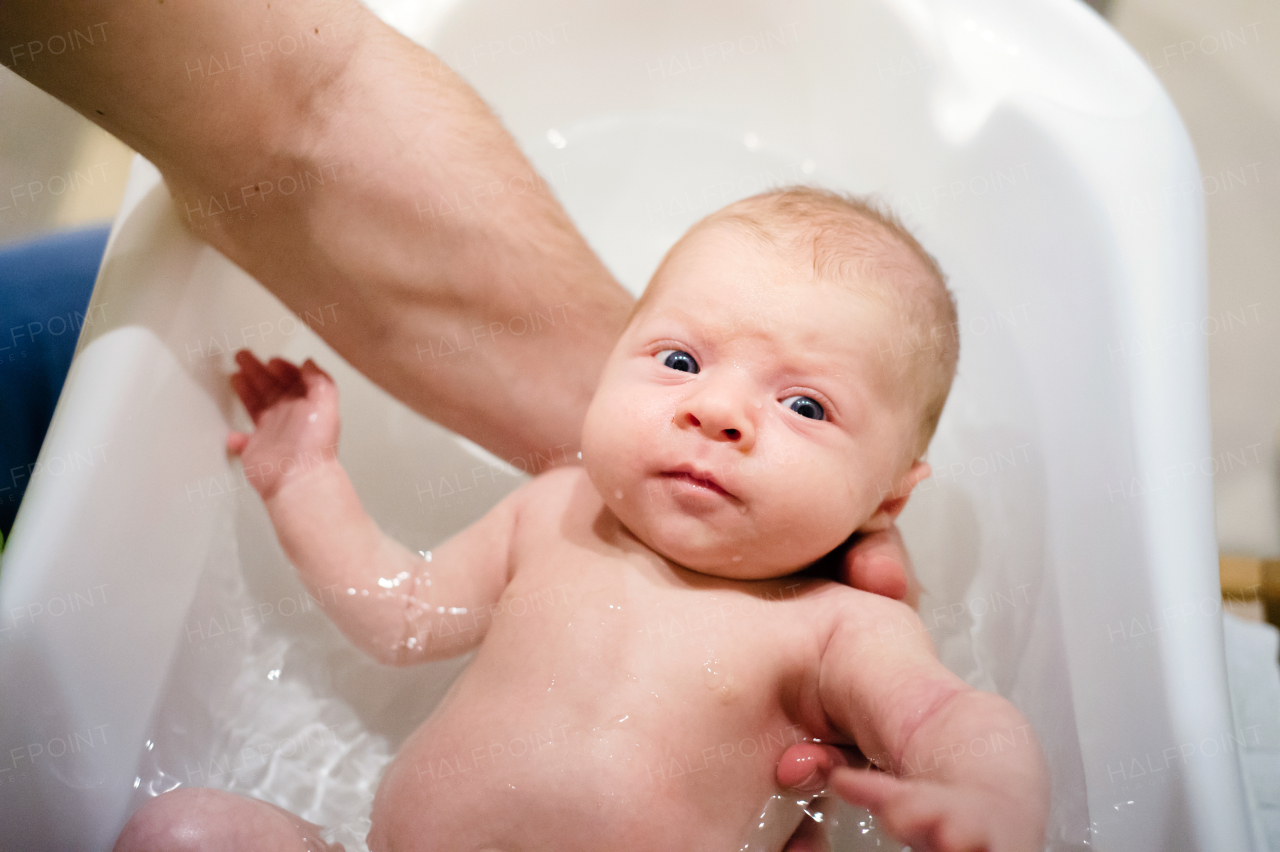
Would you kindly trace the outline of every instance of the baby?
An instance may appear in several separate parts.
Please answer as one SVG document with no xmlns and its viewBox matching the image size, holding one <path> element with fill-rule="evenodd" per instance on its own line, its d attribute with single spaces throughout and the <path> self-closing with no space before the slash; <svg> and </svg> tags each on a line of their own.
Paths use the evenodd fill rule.
<svg viewBox="0 0 1280 852">
<path fill-rule="evenodd" d="M 918 850 L 1040 850 L 1049 796 L 1043 757 L 1022 716 L 1005 699 L 974 690 L 939 664 L 924 626 L 905 604 L 827 580 L 825 559 L 852 535 L 890 525 L 929 468 L 921 459 L 936 426 L 955 370 L 954 306 L 934 262 L 899 225 L 861 202 L 818 190 L 794 187 L 739 201 L 697 223 L 665 256 L 608 360 L 583 428 L 581 464 L 543 472 L 425 557 L 388 538 L 365 512 L 338 461 L 256 482 L 282 545 L 313 595 L 336 584 L 348 593 L 325 610 L 349 639 L 381 663 L 400 666 L 479 651 L 435 711 L 404 744 L 377 788 L 368 840 L 371 852 L 741 850 L 776 785 L 775 768 L 784 749 L 804 739 L 855 746 L 884 772 L 838 768 L 831 781 L 842 797 L 878 812 L 889 831 Z M 233 384 L 257 424 L 252 435 L 233 433 L 228 443 L 249 466 L 335 446 L 339 430 L 335 385 L 315 364 L 261 363 L 243 351 Z M 894 345 L 945 329 L 939 348 Z"/>
</svg>

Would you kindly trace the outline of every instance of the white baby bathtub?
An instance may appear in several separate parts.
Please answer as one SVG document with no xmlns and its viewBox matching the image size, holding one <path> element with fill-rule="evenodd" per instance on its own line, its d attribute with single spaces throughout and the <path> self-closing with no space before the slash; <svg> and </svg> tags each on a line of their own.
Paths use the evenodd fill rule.
<svg viewBox="0 0 1280 852">
<path fill-rule="evenodd" d="M 1210 491 L 1205 342 L 1197 332 L 1206 307 L 1203 220 L 1194 155 L 1180 120 L 1151 72 L 1108 26 L 1075 0 L 813 0 L 636 4 L 590 0 L 474 0 L 452 4 L 384 3 L 380 13 L 451 62 L 495 108 L 620 280 L 638 293 L 666 247 L 693 221 L 729 201 L 781 183 L 811 182 L 886 197 L 946 269 L 959 304 L 962 351 L 958 377 L 929 456 L 936 475 L 918 488 L 900 522 L 929 594 L 920 607 L 945 663 L 974 685 L 1007 695 L 1036 727 L 1053 770 L 1052 848 L 1088 843 L 1104 851 L 1255 849 L 1235 746 L 1276 732 L 1233 731 L 1225 683 Z M 466 661 L 384 671 L 352 650 L 291 573 L 258 499 L 222 450 L 228 425 L 248 425 L 228 386 L 229 352 L 248 344 L 261 356 L 316 357 L 342 388 L 342 459 L 372 515 L 411 548 L 429 550 L 523 481 L 519 472 L 405 409 L 348 367 L 307 327 L 341 320 L 342 304 L 300 320 L 222 257 L 186 233 L 155 170 L 139 159 L 108 248 L 78 349 L 0 573 L 0 849 L 105 850 L 141 801 L 179 784 L 211 785 L 263 797 L 326 825 L 357 849 L 377 773 Z M 839 848 L 868 842 L 846 808 Z"/>
</svg>

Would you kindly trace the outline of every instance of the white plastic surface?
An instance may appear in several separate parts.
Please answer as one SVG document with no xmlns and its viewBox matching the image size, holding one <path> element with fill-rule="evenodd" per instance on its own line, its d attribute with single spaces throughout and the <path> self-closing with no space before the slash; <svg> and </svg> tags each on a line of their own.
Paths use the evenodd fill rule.
<svg viewBox="0 0 1280 852">
<path fill-rule="evenodd" d="M 1044 742 L 1054 776 L 1053 847 L 1087 842 L 1104 851 L 1253 849 L 1226 689 L 1211 501 L 1204 337 L 1184 332 L 1205 315 L 1204 226 L 1199 196 L 1174 192 L 1198 171 L 1186 132 L 1155 78 L 1108 26 L 1075 0 L 822 0 L 728 3 L 475 0 L 445 5 L 386 3 L 384 13 L 455 65 L 497 111 L 615 274 L 638 293 L 665 249 L 692 221 L 734 199 L 777 184 L 809 182 L 886 197 L 947 272 L 960 307 L 961 355 L 958 379 L 928 456 L 936 475 L 918 488 L 900 522 L 928 594 L 920 609 L 946 664 L 970 682 L 1011 698 Z M 395 403 L 352 370 L 260 286 L 183 230 L 155 170 L 139 160 L 107 251 L 82 337 L 0 574 L 0 848 L 105 850 L 142 800 L 180 783 L 223 787 L 265 798 L 357 837 L 379 769 L 433 705 L 465 660 L 410 670 L 382 670 L 349 647 L 290 573 L 258 499 L 222 451 L 227 426 L 247 423 L 226 381 L 234 348 L 315 360 L 336 377 L 342 394 L 342 459 L 377 522 L 414 549 L 430 550 L 521 482 L 508 468 Z M 846 818 L 839 848 L 859 848 L 858 831 Z M 341 320 L 342 304 L 308 323 Z"/>
</svg>

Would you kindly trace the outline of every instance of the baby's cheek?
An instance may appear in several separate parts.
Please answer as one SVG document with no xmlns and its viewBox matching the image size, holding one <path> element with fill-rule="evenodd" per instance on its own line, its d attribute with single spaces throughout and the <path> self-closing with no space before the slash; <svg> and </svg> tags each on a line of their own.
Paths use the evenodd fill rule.
<svg viewBox="0 0 1280 852">
<path fill-rule="evenodd" d="M 789 491 L 777 496 L 786 500 L 789 527 L 800 534 L 796 537 L 817 554 L 813 558 L 823 555 L 838 546 L 858 526 L 857 508 L 847 480 L 832 464 L 820 464 L 808 460 L 798 465 L 792 465 L 796 475 L 783 478 L 789 482 Z"/>
<path fill-rule="evenodd" d="M 597 398 L 593 403 L 585 420 L 581 442 L 584 466 L 597 489 L 610 505 L 617 501 L 617 491 L 628 492 L 634 489 L 635 468 L 639 451 L 634 424 L 623 417 L 616 417 L 619 407 L 613 400 Z"/>
</svg>

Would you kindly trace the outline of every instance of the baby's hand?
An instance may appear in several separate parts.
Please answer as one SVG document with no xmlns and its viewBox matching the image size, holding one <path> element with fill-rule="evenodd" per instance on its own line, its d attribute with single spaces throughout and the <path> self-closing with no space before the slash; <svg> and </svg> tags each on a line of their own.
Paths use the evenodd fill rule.
<svg viewBox="0 0 1280 852">
<path fill-rule="evenodd" d="M 854 769 L 837 766 L 830 775 L 835 791 L 848 802 L 865 808 L 882 821 L 882 827 L 899 841 L 908 844 L 914 852 L 1038 852 L 1043 848 L 1048 795 L 1041 797 L 1037 791 L 1014 789 L 992 789 L 975 784 L 943 783 L 926 780 L 905 780 L 875 769 Z"/>
<path fill-rule="evenodd" d="M 336 387 L 332 379 L 309 359 L 299 368 L 284 359 L 274 358 L 265 366 L 249 350 L 241 349 L 235 356 L 241 370 L 230 377 L 231 384 L 243 402 L 257 429 L 251 434 L 231 431 L 227 439 L 227 451 L 241 456 L 246 475 L 265 502 L 275 495 L 286 481 L 318 467 L 325 461 L 336 457 L 339 423 Z"/>
</svg>

